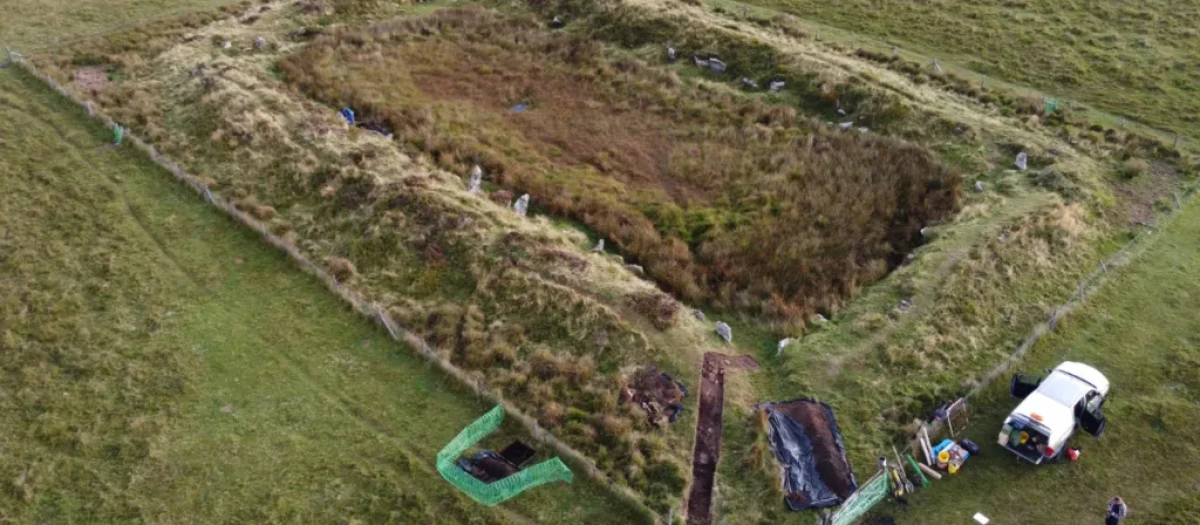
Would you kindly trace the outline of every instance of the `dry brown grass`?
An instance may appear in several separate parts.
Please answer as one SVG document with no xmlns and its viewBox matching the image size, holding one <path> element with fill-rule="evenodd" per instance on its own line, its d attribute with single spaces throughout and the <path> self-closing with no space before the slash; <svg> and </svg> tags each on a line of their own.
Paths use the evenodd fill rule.
<svg viewBox="0 0 1200 525">
<path fill-rule="evenodd" d="M 491 179 L 515 193 L 529 192 L 542 209 L 579 220 L 613 242 L 662 285 L 683 298 L 782 320 L 800 320 L 812 312 L 834 310 L 858 288 L 882 277 L 919 242 L 918 230 L 956 208 L 960 180 L 923 148 L 884 137 L 830 131 L 818 122 L 797 117 L 794 107 L 772 107 L 734 93 L 682 84 L 672 73 L 656 70 L 624 55 L 605 53 L 598 43 L 582 37 L 547 32 L 531 19 L 507 17 L 480 10 L 448 10 L 425 18 L 380 24 L 323 38 L 280 63 L 287 80 L 301 90 L 330 104 L 353 106 L 363 119 L 387 123 L 404 141 L 445 167 L 464 173 L 474 163 L 482 164 Z M 509 108 L 520 102 L 531 108 L 515 115 Z"/>
</svg>

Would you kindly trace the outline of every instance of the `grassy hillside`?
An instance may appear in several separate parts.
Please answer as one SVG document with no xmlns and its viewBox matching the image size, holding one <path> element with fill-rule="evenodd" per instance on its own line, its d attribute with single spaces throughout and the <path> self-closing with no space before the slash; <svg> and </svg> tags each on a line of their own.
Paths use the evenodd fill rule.
<svg viewBox="0 0 1200 525">
<path fill-rule="evenodd" d="M 432 469 L 435 452 L 488 407 L 476 401 L 355 314 L 276 251 L 211 208 L 161 170 L 128 150 L 106 147 L 108 132 L 91 123 L 82 112 L 16 69 L 0 70 L 0 219 L 0 505 L 0 519 L 22 523 L 225 523 L 274 522 L 463 523 L 628 522 L 639 518 L 580 475 L 574 484 L 542 487 L 494 509 L 485 509 L 457 493 Z M 511 427 L 484 444 L 499 447 L 518 434 Z"/>
<path fill-rule="evenodd" d="M 4 3 L 5 16 L 0 19 L 0 46 L 10 46 L 19 51 L 29 52 L 49 46 L 63 45 L 96 35 L 131 29 L 143 24 L 165 18 L 173 18 L 192 13 L 240 3 L 242 0 L 12 0 Z"/>
<path fill-rule="evenodd" d="M 747 3 L 777 8 L 804 19 L 810 19 L 949 60 L 990 76 L 1010 80 L 1074 99 L 1163 128 L 1193 134 L 1200 130 L 1196 85 L 1200 82 L 1200 33 L 1193 22 L 1199 13 L 1197 4 L 1160 0 L 1132 2 L 1105 2 L 1034 0 L 988 0 L 973 2 L 928 2 L 851 0 L 839 2 L 812 0 L 751 0 Z M 737 13 L 736 4 L 719 0 L 712 4 Z"/>
<path fill-rule="evenodd" d="M 916 495 L 910 507 L 898 513 L 898 523 L 963 523 L 977 510 L 1001 523 L 1026 522 L 1066 524 L 1100 523 L 1105 502 L 1115 494 L 1124 497 L 1132 508 L 1130 523 L 1194 524 L 1200 514 L 1200 479 L 1194 475 L 1200 464 L 1200 356 L 1200 316 L 1200 285 L 1195 278 L 1200 268 L 1200 206 L 1190 205 L 1133 267 L 1091 299 L 1034 348 L 1020 369 L 1036 374 L 1065 360 L 1088 362 L 1106 374 L 1113 383 L 1105 411 L 1109 426 L 1101 439 L 1077 435 L 1072 443 L 1085 449 L 1079 462 L 1031 467 L 994 443 L 1004 417 L 1016 404 L 1001 384 L 976 401 L 969 436 L 983 446 L 984 453 L 968 460 L 962 472 Z"/>
</svg>

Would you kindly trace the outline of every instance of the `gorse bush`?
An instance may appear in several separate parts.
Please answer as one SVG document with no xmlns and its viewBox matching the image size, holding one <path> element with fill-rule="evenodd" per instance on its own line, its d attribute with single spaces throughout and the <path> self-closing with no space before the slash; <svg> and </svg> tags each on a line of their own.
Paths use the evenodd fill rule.
<svg viewBox="0 0 1200 525">
<path fill-rule="evenodd" d="M 320 101 L 353 107 L 362 119 L 393 129 L 400 140 L 447 168 L 462 173 L 479 163 L 493 181 L 516 194 L 528 192 L 540 209 L 580 221 L 608 239 L 666 289 L 686 299 L 781 320 L 799 320 L 814 312 L 834 310 L 860 287 L 882 277 L 920 242 L 919 229 L 956 209 L 960 180 L 926 149 L 883 136 L 831 129 L 795 110 L 708 85 L 682 82 L 672 71 L 651 67 L 620 52 L 607 52 L 596 40 L 574 34 L 548 32 L 532 18 L 508 17 L 481 10 L 447 10 L 434 15 L 339 32 L 319 40 L 279 64 L 287 81 Z M 838 86 L 822 85 L 811 89 L 827 103 L 846 103 Z M 746 63 L 772 64 L 773 54 L 746 52 Z M 903 114 L 902 108 L 878 103 L 882 111 Z M 529 109 L 517 113 L 511 109 L 519 103 Z"/>
</svg>

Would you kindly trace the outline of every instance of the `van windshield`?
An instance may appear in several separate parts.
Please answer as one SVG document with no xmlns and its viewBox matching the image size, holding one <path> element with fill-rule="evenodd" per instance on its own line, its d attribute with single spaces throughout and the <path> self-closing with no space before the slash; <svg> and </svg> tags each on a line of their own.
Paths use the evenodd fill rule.
<svg viewBox="0 0 1200 525">
<path fill-rule="evenodd" d="M 1062 372 L 1053 372 L 1037 387 L 1037 392 L 1065 406 L 1072 407 L 1092 388 L 1074 377 Z"/>
</svg>

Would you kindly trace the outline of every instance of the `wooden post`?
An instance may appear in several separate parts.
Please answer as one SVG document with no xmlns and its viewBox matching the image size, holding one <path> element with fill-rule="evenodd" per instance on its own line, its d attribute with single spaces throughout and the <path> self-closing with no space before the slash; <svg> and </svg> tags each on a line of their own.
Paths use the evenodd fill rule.
<svg viewBox="0 0 1200 525">
<path fill-rule="evenodd" d="M 932 468 L 923 464 L 918 463 L 918 467 L 926 474 L 933 478 L 938 480 L 942 479 L 942 475 Z"/>
</svg>

